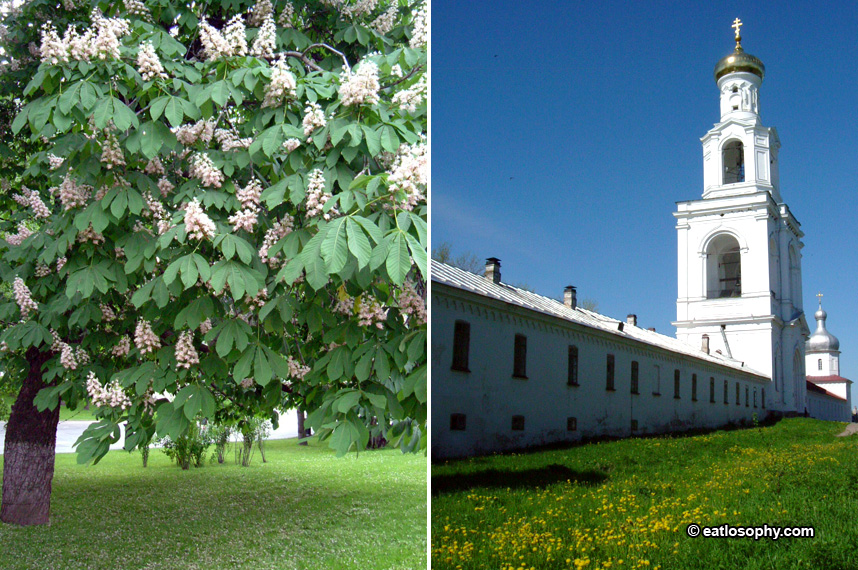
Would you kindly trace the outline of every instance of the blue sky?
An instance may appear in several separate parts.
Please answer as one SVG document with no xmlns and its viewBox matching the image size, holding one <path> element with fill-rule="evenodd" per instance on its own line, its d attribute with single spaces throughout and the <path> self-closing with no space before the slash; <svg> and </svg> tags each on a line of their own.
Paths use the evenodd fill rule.
<svg viewBox="0 0 858 570">
<path fill-rule="evenodd" d="M 718 91 L 712 74 L 716 62 L 734 48 L 732 19 L 742 19 L 743 48 L 764 62 L 767 73 L 759 95 L 763 124 L 777 127 L 782 145 L 780 153 L 781 194 L 805 231 L 803 258 L 804 306 L 812 329 L 817 292 L 823 292 L 829 330 L 841 340 L 841 374 L 858 382 L 858 222 L 858 44 L 855 40 L 858 3 L 742 2 L 462 2 L 432 0 L 432 140 L 431 221 L 433 246 L 449 241 L 454 251 L 501 258 L 504 282 L 526 284 L 538 293 L 558 298 L 567 283 L 577 286 L 579 299 L 597 300 L 600 312 L 618 318 L 636 312 L 640 325 L 674 336 L 677 289 L 675 203 L 702 197 L 702 152 L 699 140 L 719 119 Z"/>
</svg>

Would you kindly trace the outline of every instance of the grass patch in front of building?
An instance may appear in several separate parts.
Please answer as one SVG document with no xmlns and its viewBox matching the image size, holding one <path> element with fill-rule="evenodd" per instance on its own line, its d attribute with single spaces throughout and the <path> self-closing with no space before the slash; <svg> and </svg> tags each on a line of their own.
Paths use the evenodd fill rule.
<svg viewBox="0 0 858 570">
<path fill-rule="evenodd" d="M 690 437 L 671 436 L 597 443 L 565 449 L 491 456 L 432 464 L 432 569 L 650 568 L 755 569 L 795 568 L 858 569 L 858 526 L 853 521 L 858 508 L 858 435 L 837 439 L 845 424 L 798 418 L 782 420 L 773 426 L 712 433 Z M 813 526 L 814 538 L 690 538 L 685 532 L 691 522 L 703 526 L 734 525 Z"/>
</svg>

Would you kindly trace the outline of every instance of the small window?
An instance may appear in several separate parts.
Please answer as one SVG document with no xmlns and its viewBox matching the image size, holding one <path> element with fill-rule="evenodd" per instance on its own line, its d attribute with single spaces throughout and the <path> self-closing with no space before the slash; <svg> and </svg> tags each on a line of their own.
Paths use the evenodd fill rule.
<svg viewBox="0 0 858 570">
<path fill-rule="evenodd" d="M 749 407 L 750 403 L 749 398 L 749 388 L 750 387 L 746 386 L 745 393 L 745 406 L 748 407 Z"/>
<path fill-rule="evenodd" d="M 675 369 L 674 378 L 674 399 L 680 399 L 680 371 L 677 369 Z"/>
<path fill-rule="evenodd" d="M 761 406 L 764 410 L 766 408 L 765 389 L 761 389 Z"/>
<path fill-rule="evenodd" d="M 631 422 L 631 431 L 637 431 L 638 429 L 638 420 L 636 419 L 632 419 Z"/>
<path fill-rule="evenodd" d="M 457 320 L 455 323 L 453 345 L 453 360 L 451 368 L 458 371 L 470 372 L 468 366 L 469 358 L 470 325 L 467 321 Z"/>
<path fill-rule="evenodd" d="M 757 402 L 757 392 L 756 387 L 755 390 L 753 392 L 753 407 L 756 408 L 758 407 Z"/>
<path fill-rule="evenodd" d="M 514 377 L 526 379 L 526 364 L 527 342 L 527 338 L 525 335 L 517 334 L 515 336 L 514 353 L 514 370 L 513 375 Z"/>
<path fill-rule="evenodd" d="M 567 385 L 572 386 L 578 386 L 578 347 L 571 344 L 568 348 L 568 372 Z"/>
<path fill-rule="evenodd" d="M 466 415 L 459 413 L 454 413 L 450 415 L 450 431 L 464 431 L 466 428 Z"/>
<path fill-rule="evenodd" d="M 818 370 L 821 371 L 823 370 L 823 366 L 822 359 L 818 359 Z"/>
<path fill-rule="evenodd" d="M 728 398 L 728 381 L 724 379 L 724 391 L 723 389 L 724 404 L 728 404 L 729 403 Z"/>
<path fill-rule="evenodd" d="M 693 373 L 692 378 L 692 401 L 697 401 L 697 375 Z"/>
<path fill-rule="evenodd" d="M 511 429 L 514 431 L 523 431 L 525 423 L 525 417 L 522 415 L 513 415 L 511 423 Z"/>
<path fill-rule="evenodd" d="M 740 386 L 738 382 L 735 384 L 736 390 L 736 406 L 740 405 Z"/>
<path fill-rule="evenodd" d="M 738 93 L 738 86 L 733 86 L 732 89 L 732 93 Z"/>
<path fill-rule="evenodd" d="M 577 429 L 577 418 L 575 417 L 568 417 L 567 420 L 567 431 L 576 431 Z"/>
<path fill-rule="evenodd" d="M 615 356 L 612 354 L 608 354 L 606 364 L 606 390 L 612 391 L 616 389 L 614 387 L 615 369 Z"/>
<path fill-rule="evenodd" d="M 710 377 L 710 403 L 715 403 L 715 381 L 714 377 Z"/>
<path fill-rule="evenodd" d="M 660 387 L 660 366 L 655 364 L 653 368 L 654 380 L 654 385 L 653 396 L 661 396 Z"/>
<path fill-rule="evenodd" d="M 639 363 L 636 361 L 632 361 L 631 366 L 631 383 L 630 381 L 631 388 L 630 390 L 632 394 L 639 394 Z"/>
</svg>

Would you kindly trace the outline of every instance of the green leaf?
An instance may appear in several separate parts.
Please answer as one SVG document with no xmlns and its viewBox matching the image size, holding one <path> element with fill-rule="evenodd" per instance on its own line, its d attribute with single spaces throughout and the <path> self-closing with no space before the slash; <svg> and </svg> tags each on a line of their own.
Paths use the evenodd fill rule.
<svg viewBox="0 0 858 570">
<path fill-rule="evenodd" d="M 371 156 L 375 156 L 381 152 L 381 136 L 375 129 L 363 124 L 362 129 L 364 133 L 368 150 Z"/>
<path fill-rule="evenodd" d="M 262 349 L 257 348 L 254 360 L 254 380 L 262 386 L 266 386 L 272 379 L 272 369 Z"/>
<path fill-rule="evenodd" d="M 361 398 L 361 393 L 356 390 L 348 390 L 336 399 L 335 406 L 340 413 L 346 414 L 354 408 L 356 407 Z"/>
<path fill-rule="evenodd" d="M 386 125 L 380 130 L 380 141 L 383 149 L 388 152 L 395 153 L 398 149 L 400 145 L 400 141 L 395 129 L 392 126 Z"/>
<path fill-rule="evenodd" d="M 230 93 L 228 84 L 225 80 L 221 80 L 214 83 L 211 88 L 211 100 L 215 102 L 218 106 L 223 107 L 228 101 Z"/>
<path fill-rule="evenodd" d="M 376 351 L 374 366 L 378 380 L 382 382 L 386 381 L 390 376 L 390 368 L 387 354 L 382 347 L 378 347 Z"/>
<path fill-rule="evenodd" d="M 177 127 L 181 126 L 184 116 L 184 108 L 182 98 L 174 97 L 170 97 L 165 107 L 164 112 L 168 120 L 173 127 Z"/>
<path fill-rule="evenodd" d="M 348 240 L 348 247 L 350 252 L 354 255 L 358 262 L 358 267 L 363 268 L 369 263 L 372 249 L 368 239 L 361 228 L 359 224 L 350 218 L 346 218 L 346 228 Z"/>
<path fill-rule="evenodd" d="M 169 96 L 162 96 L 153 100 L 150 105 L 150 114 L 153 120 L 157 120 L 163 113 L 167 104 L 173 98 Z"/>
<path fill-rule="evenodd" d="M 423 276 L 428 275 L 427 268 L 427 252 L 424 246 L 419 243 L 411 234 L 405 234 L 408 245 L 413 259 L 419 270 Z"/>
<path fill-rule="evenodd" d="M 403 233 L 401 232 L 395 234 L 391 242 L 386 262 L 386 266 L 388 274 L 395 284 L 400 285 L 404 283 L 407 274 L 411 267 L 411 260 Z"/>
<path fill-rule="evenodd" d="M 346 262 L 348 249 L 346 231 L 344 227 L 347 218 L 337 218 L 326 227 L 326 233 L 324 239 L 321 244 L 321 255 L 325 262 L 326 269 L 330 273 L 337 273 L 344 267 Z"/>
</svg>

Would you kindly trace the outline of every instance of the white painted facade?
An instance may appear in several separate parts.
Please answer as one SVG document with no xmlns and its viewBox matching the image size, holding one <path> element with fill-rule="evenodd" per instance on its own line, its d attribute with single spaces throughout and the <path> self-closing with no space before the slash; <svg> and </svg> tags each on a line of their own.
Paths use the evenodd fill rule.
<svg viewBox="0 0 858 570">
<path fill-rule="evenodd" d="M 839 340 L 826 329 L 827 313 L 823 310 L 820 296 L 820 305 L 814 316 L 817 322 L 816 330 L 806 343 L 806 364 L 808 387 L 808 410 L 811 416 L 820 419 L 850 422 L 852 417 L 851 380 L 841 377 L 839 364 L 840 352 Z"/>
<path fill-rule="evenodd" d="M 432 453 L 434 458 L 467 456 L 602 436 L 624 436 L 723 426 L 729 422 L 750 424 L 754 417 L 765 418 L 763 399 L 771 384 L 770 379 L 740 363 L 690 347 L 670 337 L 553 300 L 432 261 Z M 458 370 L 454 359 L 457 323 L 468 324 L 467 370 Z M 526 338 L 524 376 L 515 376 L 516 336 Z M 570 346 L 577 350 L 577 384 L 570 384 Z M 613 388 L 608 383 L 608 356 L 613 355 Z M 637 392 L 633 392 L 633 362 L 637 362 Z"/>
<path fill-rule="evenodd" d="M 804 413 L 806 406 L 804 341 L 809 332 L 802 310 L 801 250 L 803 246 L 800 225 L 780 196 L 778 164 L 779 139 L 776 130 L 763 126 L 759 114 L 759 91 L 763 75 L 742 70 L 726 73 L 718 79 L 721 119 L 703 138 L 704 181 L 702 199 L 677 203 L 678 268 L 677 337 L 691 345 L 700 346 L 703 335 L 708 335 L 711 349 L 744 362 L 773 379 L 772 389 L 767 392 L 767 406 L 781 411 Z"/>
</svg>

